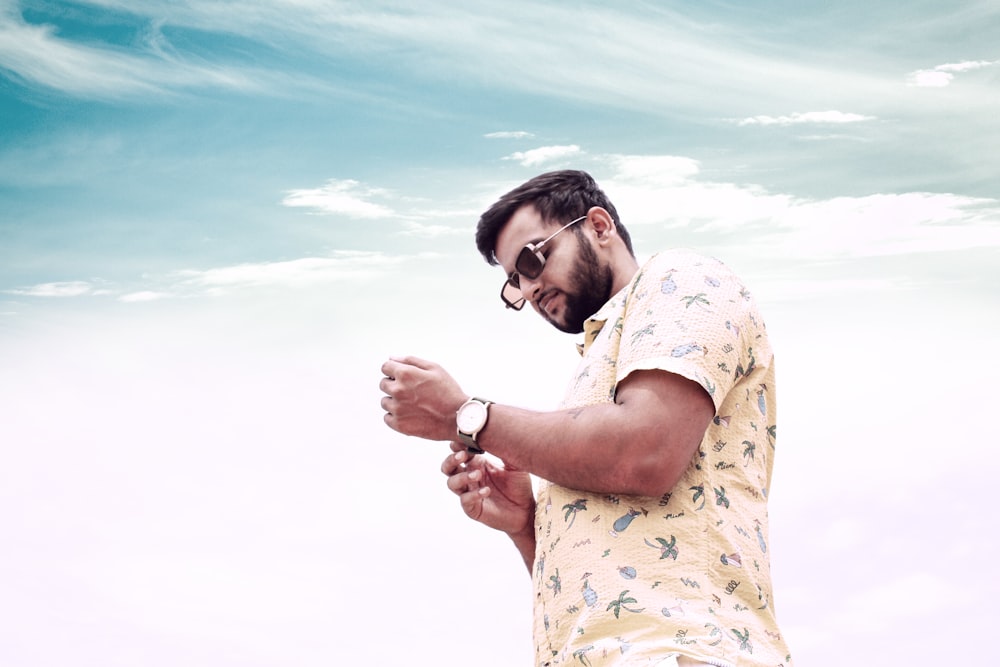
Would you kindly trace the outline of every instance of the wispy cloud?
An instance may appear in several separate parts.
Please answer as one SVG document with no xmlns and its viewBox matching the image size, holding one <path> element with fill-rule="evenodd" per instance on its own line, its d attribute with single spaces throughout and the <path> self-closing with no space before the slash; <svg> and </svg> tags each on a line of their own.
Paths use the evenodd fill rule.
<svg viewBox="0 0 1000 667">
<path fill-rule="evenodd" d="M 649 6 L 625 12 L 593 6 L 586 10 L 512 0 L 500 11 L 487 14 L 460 2 L 436 2 L 416 10 L 401 2 L 335 4 L 311 0 L 241 3 L 237 12 L 230 5 L 204 0 L 134 2 L 130 0 L 87 0 L 83 3 L 119 11 L 150 27 L 131 48 L 85 43 L 58 35 L 49 27 L 26 24 L 13 7 L 0 14 L 0 65 L 29 81 L 77 95 L 115 97 L 201 88 L 268 92 L 293 86 L 331 87 L 328 67 L 324 84 L 288 67 L 285 58 L 273 61 L 274 71 L 251 67 L 220 54 L 191 53 L 168 41 L 163 30 L 178 27 L 208 35 L 233 36 L 257 42 L 273 52 L 310 53 L 321 58 L 381 60 L 420 76 L 432 70 L 459 81 L 467 77 L 479 81 L 486 70 L 509 88 L 569 100 L 595 100 L 622 108 L 677 112 L 731 109 L 731 114 L 745 113 L 746 106 L 787 104 L 804 85 L 837 93 L 828 99 L 864 100 L 883 91 L 886 81 L 869 73 L 875 69 L 830 69 L 788 50 L 764 57 L 764 49 L 747 47 L 743 27 L 713 23 L 710 30 L 691 13 Z M 563 45 L 569 40 L 589 40 L 590 48 L 566 50 Z M 518 131 L 489 133 L 489 138 L 527 138 Z M 364 86 L 352 80 L 350 94 L 360 94 Z M 551 26 L 573 26 L 554 36 Z M 521 17 L 530 11 L 536 19 L 526 25 Z"/>
<path fill-rule="evenodd" d="M 287 261 L 253 262 L 202 269 L 182 269 L 160 277 L 145 276 L 143 287 L 129 289 L 120 287 L 95 289 L 94 284 L 86 281 L 53 282 L 6 290 L 5 293 L 26 297 L 91 297 L 108 295 L 123 303 L 143 303 L 175 298 L 188 298 L 202 296 L 220 296 L 246 290 L 266 288 L 304 288 L 335 283 L 365 281 L 376 277 L 407 261 L 427 258 L 429 254 L 407 255 L 392 255 L 371 251 L 335 251 L 328 257 L 304 257 Z M 428 237 L 445 231 L 427 232 Z"/>
<path fill-rule="evenodd" d="M 520 162 L 522 166 L 529 167 L 536 167 L 544 164 L 561 160 L 570 157 L 574 157 L 581 154 L 581 148 L 577 145 L 560 145 L 556 146 L 547 146 L 521 152 L 516 152 L 503 158 L 505 160 L 512 160 Z"/>
<path fill-rule="evenodd" d="M 335 282 L 365 280 L 380 274 L 390 267 L 406 260 L 400 256 L 389 256 L 379 252 L 339 251 L 328 257 L 308 257 L 286 261 L 251 263 L 201 270 L 187 270 L 176 272 L 173 277 L 176 281 L 175 289 L 215 295 L 225 294 L 236 290 L 265 287 L 307 287 Z"/>
<path fill-rule="evenodd" d="M 181 89 L 196 87 L 238 90 L 259 90 L 262 86 L 255 81 L 249 70 L 184 60 L 163 47 L 163 41 L 157 30 L 147 32 L 145 46 L 129 50 L 114 47 L 83 44 L 59 37 L 52 26 L 26 24 L 12 7 L 0 11 L 0 67 L 14 73 L 26 81 L 74 95 L 111 98 L 156 94 L 160 95 Z"/>
<path fill-rule="evenodd" d="M 785 126 L 807 124 L 837 124 L 854 123 L 875 120 L 873 116 L 831 110 L 814 112 L 796 113 L 780 116 L 759 115 L 739 120 L 737 124 L 741 126 L 755 125 L 768 126 L 772 125 Z"/>
<path fill-rule="evenodd" d="M 1000 65 L 1000 61 L 967 61 L 940 65 L 928 70 L 918 70 L 907 74 L 907 84 L 916 87 L 945 87 L 951 84 L 957 74 L 963 73 L 983 68 Z"/>
<path fill-rule="evenodd" d="M 118 296 L 119 301 L 127 303 L 146 302 L 159 300 L 168 298 L 172 295 L 168 292 L 147 290 L 131 292 Z"/>
<path fill-rule="evenodd" d="M 485 134 L 484 137 L 488 139 L 516 139 L 533 138 L 535 134 L 525 131 L 499 131 Z"/>
<path fill-rule="evenodd" d="M 699 246 L 712 246 L 724 256 L 747 256 L 784 261 L 791 257 L 804 261 L 840 260 L 1000 246 L 1000 200 L 949 193 L 921 192 L 883 193 L 818 199 L 770 191 L 762 186 L 715 179 L 703 172 L 699 161 L 682 156 L 656 155 L 589 154 L 576 145 L 539 148 L 522 154 L 516 159 L 535 165 L 562 158 L 583 156 L 616 205 L 634 236 L 645 237 L 657 245 L 663 238 Z M 303 287 L 347 281 L 369 280 L 384 274 L 409 257 L 378 252 L 339 251 L 327 256 L 310 256 L 282 261 L 253 262 L 205 269 L 178 271 L 117 292 L 119 301 L 131 303 L 271 287 Z M 472 226 L 460 223 L 472 216 L 467 209 L 426 208 L 427 201 L 352 180 L 332 180 L 321 188 L 291 191 L 283 203 L 355 218 L 390 218 L 401 224 L 397 234 L 419 238 L 449 238 L 469 234 Z M 39 297 L 93 296 L 110 291 L 92 280 L 47 283 L 7 290 L 12 295 Z M 855 277 L 836 284 L 835 289 L 872 289 L 884 283 Z M 396 203 L 419 202 L 421 216 L 404 214 L 375 199 Z"/>
<path fill-rule="evenodd" d="M 353 218 L 371 219 L 397 217 L 396 212 L 387 205 L 371 201 L 372 199 L 389 197 L 389 192 L 383 189 L 370 187 L 352 179 L 343 180 L 331 179 L 323 187 L 308 189 L 299 189 L 288 191 L 281 204 L 290 207 L 300 207 L 312 209 L 317 213 L 342 215 Z"/>
<path fill-rule="evenodd" d="M 435 224 L 425 224 L 412 221 L 404 221 L 403 228 L 400 234 L 406 236 L 410 236 L 426 238 L 433 238 L 445 236 L 463 235 L 468 236 L 471 231 L 467 228 L 463 228 L 445 225 Z"/>
<path fill-rule="evenodd" d="M 65 281 L 63 282 L 48 282 L 26 287 L 5 290 L 6 293 L 23 296 L 42 297 L 72 297 L 86 295 L 94 293 L 94 288 L 91 283 L 83 281 Z"/>
<path fill-rule="evenodd" d="M 733 252 L 749 252 L 762 257 L 793 257 L 822 259 L 895 255 L 1000 246 L 1000 200 L 947 193 L 913 192 L 813 199 L 770 192 L 758 186 L 714 181 L 704 177 L 697 162 L 684 158 L 665 156 L 618 156 L 601 157 L 601 161 L 615 170 L 604 184 L 628 225 L 651 225 L 692 234 L 704 234 L 735 238 Z"/>
</svg>

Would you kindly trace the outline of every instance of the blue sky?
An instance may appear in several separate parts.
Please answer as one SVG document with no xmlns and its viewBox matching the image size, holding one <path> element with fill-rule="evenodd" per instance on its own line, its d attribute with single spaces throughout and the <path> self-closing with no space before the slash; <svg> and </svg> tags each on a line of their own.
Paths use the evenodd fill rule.
<svg viewBox="0 0 1000 667">
<path fill-rule="evenodd" d="M 443 363 L 468 392 L 539 410 L 554 406 L 574 365 L 573 341 L 526 312 L 516 316 L 497 306 L 502 275 L 479 259 L 471 239 L 477 216 L 496 196 L 541 171 L 569 167 L 590 170 L 614 199 L 642 258 L 669 246 L 691 246 L 728 262 L 754 287 L 777 345 L 782 423 L 771 512 L 778 615 L 800 664 L 841 665 L 845 645 L 869 659 L 920 665 L 979 658 L 979 648 L 939 638 L 984 636 L 998 587 L 996 577 L 972 575 L 998 545 L 988 493 L 998 466 L 987 405 L 997 371 L 1000 263 L 1000 9 L 995 2 L 662 2 L 615 8 L 603 3 L 490 3 L 125 1 L 57 2 L 0 0 L 0 525 L 9 544 L 0 554 L 1 656 L 5 664 L 312 665 L 385 653 L 384 665 L 433 652 L 437 664 L 528 664 L 529 583 L 504 539 L 466 521 L 436 472 L 445 447 L 405 439 L 383 427 L 378 406 L 378 367 L 389 354 L 417 354 Z"/>
</svg>

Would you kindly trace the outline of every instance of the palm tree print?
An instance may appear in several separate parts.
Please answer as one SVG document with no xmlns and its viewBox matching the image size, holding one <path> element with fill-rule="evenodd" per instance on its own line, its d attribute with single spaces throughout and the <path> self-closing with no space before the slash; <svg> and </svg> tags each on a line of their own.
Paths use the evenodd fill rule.
<svg viewBox="0 0 1000 667">
<path fill-rule="evenodd" d="M 745 461 L 745 467 L 749 466 L 749 465 L 754 459 L 756 445 L 752 442 L 745 439 L 742 443 L 745 447 L 743 452 L 743 456 Z"/>
<path fill-rule="evenodd" d="M 553 590 L 553 596 L 558 595 L 561 591 L 561 578 L 557 567 L 554 575 L 550 575 L 549 579 L 551 583 L 547 583 L 546 587 Z"/>
<path fill-rule="evenodd" d="M 655 332 L 656 325 L 657 324 L 653 323 L 648 325 L 642 329 L 635 331 L 632 335 L 632 342 L 635 343 L 639 340 L 644 336 L 652 336 Z"/>
<path fill-rule="evenodd" d="M 612 332 L 614 334 L 621 335 L 623 331 L 624 319 L 623 317 L 618 317 L 613 327 Z"/>
<path fill-rule="evenodd" d="M 752 644 L 750 642 L 750 631 L 745 627 L 742 634 L 738 629 L 733 628 L 731 631 L 738 639 L 740 643 L 739 648 L 752 654 L 753 650 Z"/>
<path fill-rule="evenodd" d="M 696 511 L 700 510 L 704 508 L 706 502 L 706 498 L 704 492 L 704 488 L 701 484 L 697 486 L 693 486 L 688 489 L 694 491 L 692 502 L 698 502 L 700 498 L 701 502 L 700 504 L 696 509 Z"/>
<path fill-rule="evenodd" d="M 716 497 L 716 505 L 723 506 L 728 510 L 730 506 L 730 501 L 726 496 L 726 492 L 724 486 L 717 489 L 713 487 Z"/>
<path fill-rule="evenodd" d="M 578 649 L 573 653 L 573 657 L 579 660 L 584 666 L 591 667 L 591 663 L 592 664 L 586 654 L 590 651 L 594 649 L 594 645 L 588 645 L 588 646 Z"/>
<path fill-rule="evenodd" d="M 752 347 L 748 347 L 748 353 L 749 359 L 745 374 L 748 375 L 755 369 L 756 364 L 754 355 Z"/>
<path fill-rule="evenodd" d="M 672 558 L 673 560 L 677 560 L 679 553 L 676 543 L 676 539 L 674 535 L 671 535 L 669 542 L 664 538 L 660 537 L 653 538 L 660 544 L 653 544 L 644 538 L 645 544 L 661 551 L 660 559 Z"/>
<path fill-rule="evenodd" d="M 634 609 L 625 605 L 638 603 L 636 599 L 632 597 L 626 597 L 630 591 L 626 589 L 621 592 L 618 598 L 610 603 L 605 611 L 614 609 L 614 614 L 616 618 L 620 618 L 620 613 L 623 609 L 632 613 L 641 613 L 644 609 Z"/>
<path fill-rule="evenodd" d="M 700 292 L 699 294 L 682 297 L 682 301 L 686 302 L 685 308 L 690 308 L 693 304 L 702 307 L 710 305 L 710 301 L 706 298 L 706 293 Z"/>
<path fill-rule="evenodd" d="M 586 499 L 577 499 L 572 503 L 564 505 L 563 508 L 565 512 L 564 520 L 569 522 L 567 529 L 571 528 L 575 520 L 577 512 L 582 511 L 586 511 Z"/>
</svg>

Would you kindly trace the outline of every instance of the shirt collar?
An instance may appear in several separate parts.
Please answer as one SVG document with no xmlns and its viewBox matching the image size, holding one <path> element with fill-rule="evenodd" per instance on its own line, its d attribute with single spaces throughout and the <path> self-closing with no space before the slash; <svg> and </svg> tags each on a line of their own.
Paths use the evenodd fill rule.
<svg viewBox="0 0 1000 667">
<path fill-rule="evenodd" d="M 624 300 L 626 291 L 628 287 L 624 288 L 607 302 L 592 316 L 585 321 L 583 325 L 584 333 L 584 340 L 582 344 L 577 343 L 577 349 L 581 356 L 586 353 L 587 350 L 602 330 L 608 320 L 619 309 L 621 304 Z"/>
<path fill-rule="evenodd" d="M 597 312 L 584 322 L 584 340 L 582 344 L 578 343 L 576 347 L 581 356 L 584 355 L 612 315 L 622 308 L 630 293 L 635 289 L 635 285 L 644 273 L 641 267 L 625 286 L 608 300 Z"/>
</svg>

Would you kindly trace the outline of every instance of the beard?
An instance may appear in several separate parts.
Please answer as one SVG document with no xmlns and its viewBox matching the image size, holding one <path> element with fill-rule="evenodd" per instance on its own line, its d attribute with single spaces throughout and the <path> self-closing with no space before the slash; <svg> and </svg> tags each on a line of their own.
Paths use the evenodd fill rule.
<svg viewBox="0 0 1000 667">
<path fill-rule="evenodd" d="M 574 287 L 572 292 L 565 292 L 565 305 L 562 322 L 558 322 L 548 316 L 544 311 L 540 311 L 544 318 L 560 331 L 573 334 L 582 332 L 584 322 L 601 308 L 612 296 L 613 275 L 610 265 L 601 265 L 596 253 L 589 243 L 581 235 L 576 235 L 579 250 L 571 276 Z"/>
</svg>

